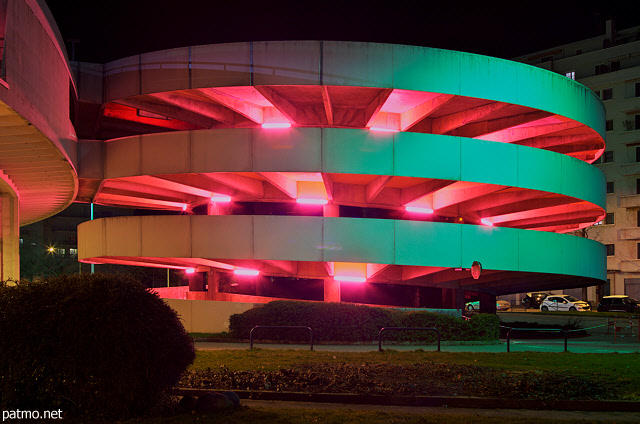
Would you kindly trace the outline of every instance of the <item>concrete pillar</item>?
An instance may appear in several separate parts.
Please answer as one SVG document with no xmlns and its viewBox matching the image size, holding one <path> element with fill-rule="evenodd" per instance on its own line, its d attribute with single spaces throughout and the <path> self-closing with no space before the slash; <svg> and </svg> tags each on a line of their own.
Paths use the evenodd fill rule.
<svg viewBox="0 0 640 424">
<path fill-rule="evenodd" d="M 20 277 L 19 244 L 19 203 L 17 198 L 8 193 L 0 193 L 0 281 L 13 280 L 19 281 Z"/>
<path fill-rule="evenodd" d="M 332 277 L 324 278 L 324 302 L 341 302 L 340 283 L 341 282 L 335 281 Z"/>
<path fill-rule="evenodd" d="M 330 203 L 323 206 L 323 216 L 326 217 L 339 217 L 339 205 Z"/>
<path fill-rule="evenodd" d="M 415 286 L 414 288 L 413 286 L 413 299 L 412 306 L 415 308 L 419 308 L 420 306 L 420 288 L 419 286 Z"/>
<path fill-rule="evenodd" d="M 189 280 L 189 291 L 205 291 L 205 272 L 195 272 L 191 274 L 190 273 L 188 278 Z"/>
<path fill-rule="evenodd" d="M 480 293 L 480 300 L 479 304 L 481 313 L 485 313 L 496 314 L 496 297 L 497 296 L 485 293 Z"/>
<path fill-rule="evenodd" d="M 456 301 L 455 290 L 457 289 L 447 288 L 442 288 L 442 305 L 441 307 L 445 309 L 455 309 Z"/>
<path fill-rule="evenodd" d="M 256 290 L 256 296 L 268 296 L 269 292 L 267 285 L 271 282 L 270 281 L 269 277 L 262 276 L 258 276 L 255 280 Z"/>
<path fill-rule="evenodd" d="M 465 309 L 465 290 L 462 288 L 459 288 L 455 289 L 455 309 L 458 309 L 462 311 Z"/>
<path fill-rule="evenodd" d="M 220 300 L 219 289 L 219 285 L 221 273 L 213 270 L 209 270 L 207 276 L 207 280 L 208 286 L 206 298 L 209 300 Z"/>
</svg>

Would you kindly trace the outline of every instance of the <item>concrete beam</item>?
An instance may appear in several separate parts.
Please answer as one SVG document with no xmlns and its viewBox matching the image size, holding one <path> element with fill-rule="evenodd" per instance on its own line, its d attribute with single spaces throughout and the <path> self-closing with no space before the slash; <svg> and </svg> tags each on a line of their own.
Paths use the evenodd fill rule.
<svg viewBox="0 0 640 424">
<path fill-rule="evenodd" d="M 455 129 L 479 120 L 497 111 L 510 106 L 508 104 L 497 102 L 491 102 L 491 103 L 454 113 L 438 118 L 432 120 L 432 132 L 435 134 L 445 134 Z"/>
<path fill-rule="evenodd" d="M 437 110 L 456 96 L 447 94 L 442 94 L 411 109 L 400 114 L 400 131 L 407 131 L 419 122 Z"/>
<path fill-rule="evenodd" d="M 269 183 L 274 187 L 289 197 L 293 199 L 297 198 L 297 182 L 294 180 L 285 176 L 280 173 L 276 172 L 262 172 L 258 174 L 260 175 Z"/>
<path fill-rule="evenodd" d="M 158 93 L 149 95 L 171 105 L 217 121 L 225 124 L 232 125 L 236 124 L 235 113 L 231 110 L 222 106 L 187 97 L 172 93 Z"/>
<path fill-rule="evenodd" d="M 244 116 L 257 124 L 262 124 L 264 121 L 263 107 L 250 102 L 227 94 L 221 91 L 211 88 L 201 88 L 199 92 L 214 101 Z"/>
</svg>

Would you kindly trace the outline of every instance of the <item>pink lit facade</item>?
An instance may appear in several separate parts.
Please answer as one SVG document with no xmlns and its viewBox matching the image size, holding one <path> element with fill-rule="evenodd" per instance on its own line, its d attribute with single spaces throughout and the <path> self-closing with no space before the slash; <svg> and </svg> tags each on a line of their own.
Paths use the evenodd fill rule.
<svg viewBox="0 0 640 424">
<path fill-rule="evenodd" d="M 597 96 L 573 81 L 520 64 L 468 54 L 415 47 L 360 43 L 303 41 L 224 44 L 176 49 L 137 56 L 102 65 L 77 64 L 75 71 L 80 87 L 92 87 L 78 96 L 84 119 L 78 122 L 80 164 L 78 201 L 163 211 L 174 214 L 96 220 L 79 225 L 79 257 L 81 261 L 195 270 L 186 299 L 265 301 L 270 298 L 268 287 L 286 278 L 303 291 L 305 284 L 322 284 L 322 301 L 342 301 L 355 287 L 402 286 L 406 306 L 461 309 L 465 299 L 478 298 L 487 306 L 497 294 L 600 284 L 604 273 L 601 244 L 564 234 L 593 224 L 604 217 L 604 176 L 590 164 L 604 152 L 602 105 Z M 234 293 L 224 287 L 245 285 L 253 278 L 251 294 Z M 474 261 L 482 262 L 484 272 L 477 280 L 468 271 Z M 584 255 L 595 258 L 586 267 L 574 263 Z"/>
<path fill-rule="evenodd" d="M 78 259 L 84 263 L 132 265 L 180 270 L 189 276 L 189 287 L 160 289 L 165 297 L 261 303 L 277 298 L 359 302 L 414 307 L 462 309 L 465 299 L 479 299 L 484 310 L 495 308 L 495 295 L 601 284 L 607 274 L 602 244 L 565 234 L 591 225 L 604 217 L 604 175 L 590 164 L 604 152 L 604 108 L 593 92 L 569 79 L 517 63 L 463 53 L 418 47 L 367 43 L 308 41 L 238 43 L 191 47 L 148 53 L 104 64 L 75 63 L 70 68 L 45 5 L 33 0 L 14 0 L 13 12 L 33 10 L 34 38 L 11 37 L 12 25 L 6 23 L 6 72 L 0 99 L 7 105 L 5 115 L 25 122 L 18 131 L 37 129 L 37 136 L 0 138 L 3 198 L 14 199 L 2 204 L 3 242 L 14 250 L 2 264 L 17 268 L 18 226 L 55 214 L 73 201 L 144 210 L 145 214 L 92 220 L 78 226 Z M 473 262 L 482 263 L 482 276 L 473 279 L 470 269 Z M 50 68 L 34 66 L 43 60 Z"/>
</svg>

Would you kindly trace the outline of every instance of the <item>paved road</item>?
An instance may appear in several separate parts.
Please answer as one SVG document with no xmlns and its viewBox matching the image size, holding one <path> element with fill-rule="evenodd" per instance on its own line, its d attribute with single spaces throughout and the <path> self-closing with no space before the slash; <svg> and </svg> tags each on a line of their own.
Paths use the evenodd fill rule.
<svg viewBox="0 0 640 424">
<path fill-rule="evenodd" d="M 640 339 L 637 319 L 633 324 L 633 329 L 624 328 L 619 332 L 614 334 L 613 328 L 607 325 L 607 318 L 601 317 L 584 316 L 579 317 L 582 321 L 582 328 L 588 329 L 589 337 L 568 338 L 567 351 L 577 353 L 640 353 Z M 564 324 L 571 318 L 575 319 L 575 316 L 557 315 L 535 312 L 524 313 L 520 312 L 503 312 L 498 315 L 506 327 L 511 322 L 537 322 L 541 324 Z M 534 351 L 547 352 L 564 352 L 564 339 L 537 339 L 535 340 L 510 340 L 510 352 Z M 446 352 L 491 352 L 496 353 L 507 352 L 507 344 L 505 339 L 496 344 L 465 344 L 442 342 L 441 351 Z M 366 352 L 379 350 L 377 342 L 365 345 L 341 344 L 324 345 L 315 345 L 313 350 L 320 351 Z M 250 343 L 204 342 L 196 342 L 196 348 L 204 350 L 240 349 L 248 349 Z M 265 344 L 254 340 L 254 347 L 265 349 L 309 349 L 309 344 Z M 437 351 L 437 346 L 433 345 L 393 346 L 383 342 L 383 348 L 404 351 L 422 349 L 426 351 Z M 623 320 L 624 326 L 628 325 L 628 320 Z"/>
</svg>

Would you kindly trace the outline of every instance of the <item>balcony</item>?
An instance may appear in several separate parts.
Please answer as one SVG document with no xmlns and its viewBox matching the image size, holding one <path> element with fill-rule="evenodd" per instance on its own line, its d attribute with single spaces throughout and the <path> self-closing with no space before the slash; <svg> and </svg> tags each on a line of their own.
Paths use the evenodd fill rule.
<svg viewBox="0 0 640 424">
<path fill-rule="evenodd" d="M 619 197 L 620 207 L 628 209 L 633 208 L 640 208 L 640 195 L 636 194 L 636 195 L 621 196 Z"/>
<path fill-rule="evenodd" d="M 629 228 L 627 229 L 622 229 L 617 231 L 618 235 L 618 240 L 640 240 L 640 228 Z"/>
</svg>

